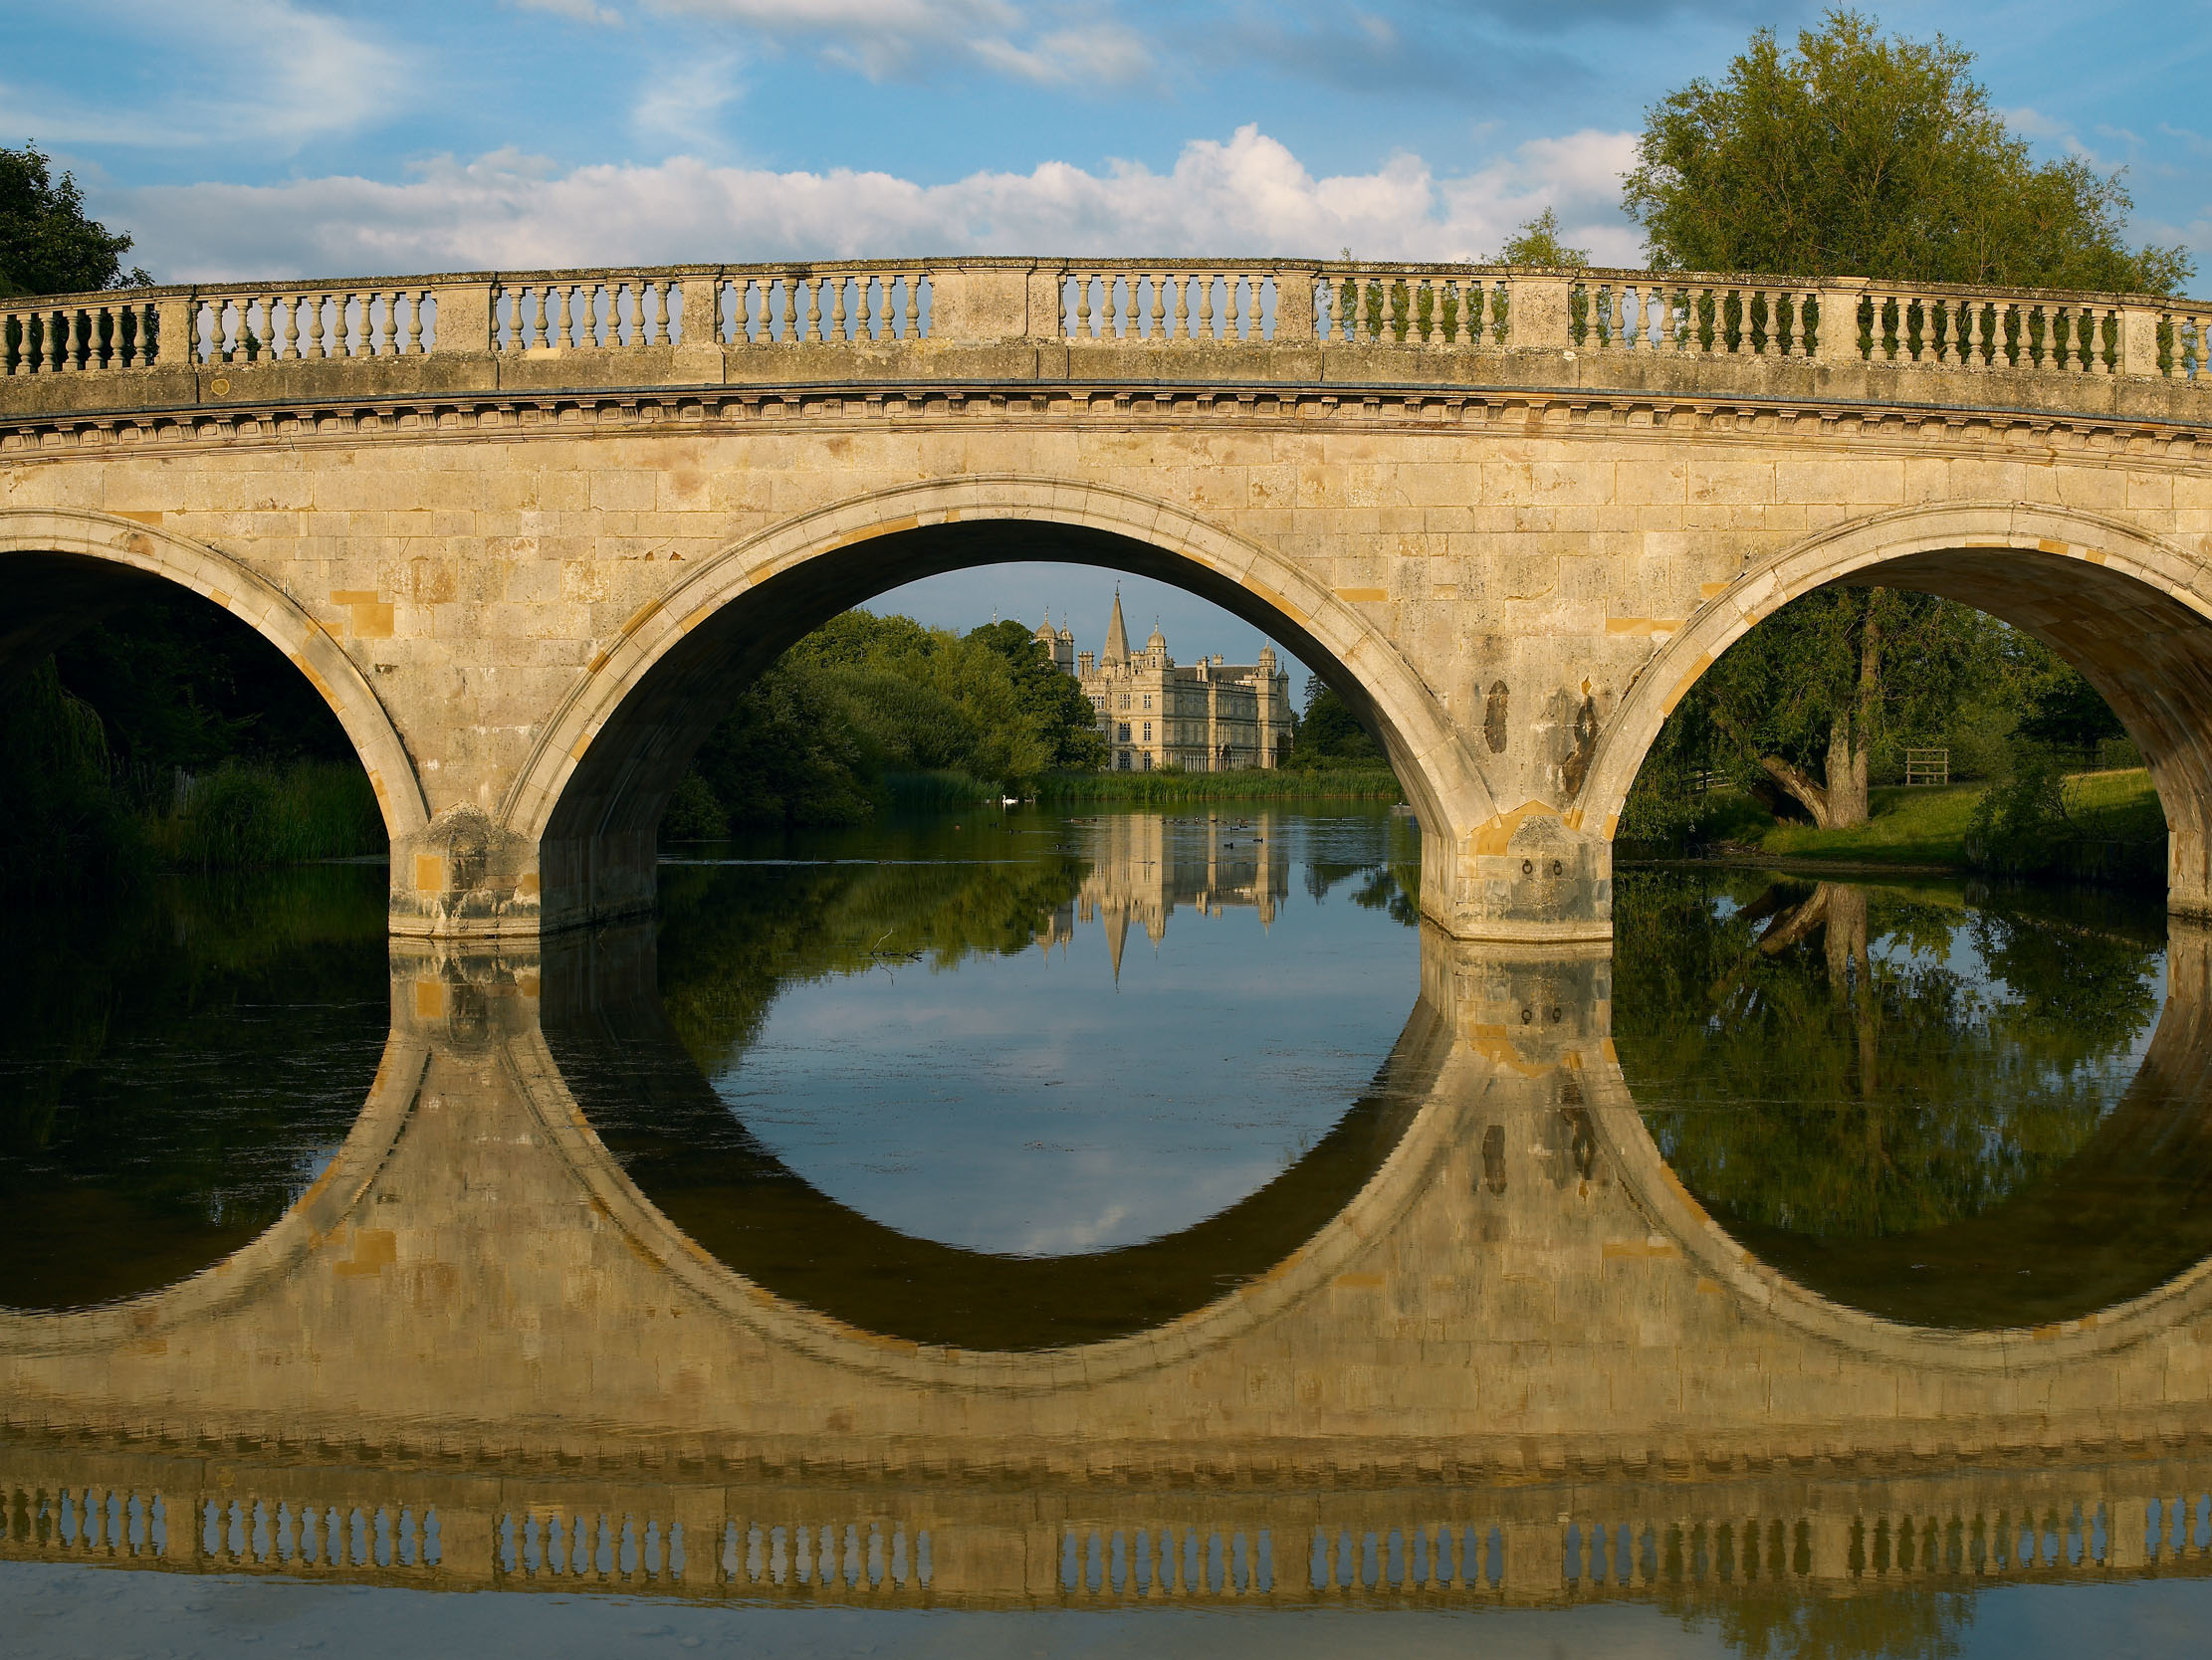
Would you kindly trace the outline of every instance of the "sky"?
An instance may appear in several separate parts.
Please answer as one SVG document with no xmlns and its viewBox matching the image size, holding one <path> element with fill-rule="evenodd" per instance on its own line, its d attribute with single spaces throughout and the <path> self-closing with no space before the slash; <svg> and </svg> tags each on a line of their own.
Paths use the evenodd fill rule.
<svg viewBox="0 0 2212 1660">
<path fill-rule="evenodd" d="M 1477 260 L 1546 206 L 1601 263 L 1638 264 L 1642 242 L 1617 205 L 1645 108 L 1697 76 L 1718 76 L 1755 26 L 1794 32 L 1823 9 L 1786 0 L 15 0 L 0 61 L 0 144 L 34 140 L 77 175 L 94 213 L 138 239 L 131 258 L 163 281 L 980 252 Z M 1870 6 L 1894 31 L 1946 35 L 1973 51 L 1993 102 L 2045 158 L 2075 153 L 2128 174 L 2136 239 L 2190 248 L 2212 289 L 2212 0 L 2112 0 L 2096 7 L 2014 3 Z M 1197 601 L 1146 592 L 1179 653 L 1255 651 L 1256 634 Z M 1084 639 L 1104 626 L 1094 572 L 1066 595 Z M 966 613 L 996 588 L 973 575 L 927 591 Z"/>
</svg>

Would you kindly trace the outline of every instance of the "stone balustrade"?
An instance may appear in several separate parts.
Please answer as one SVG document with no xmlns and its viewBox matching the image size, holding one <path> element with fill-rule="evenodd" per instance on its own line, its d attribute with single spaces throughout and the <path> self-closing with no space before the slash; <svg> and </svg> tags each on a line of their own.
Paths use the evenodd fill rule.
<svg viewBox="0 0 2212 1660">
<path fill-rule="evenodd" d="M 696 359 L 701 348 L 1058 342 L 1065 344 L 1393 347 L 1481 355 L 1507 350 L 1851 363 L 2023 374 L 2054 379 L 2106 376 L 2177 381 L 2212 391 L 2205 371 L 2212 303 L 2141 297 L 1637 271 L 1231 261 L 1063 261 L 978 259 L 520 273 L 165 288 L 22 300 L 0 309 L 0 368 L 9 378 L 122 373 L 178 367 L 462 354 L 547 356 L 675 348 Z"/>
</svg>

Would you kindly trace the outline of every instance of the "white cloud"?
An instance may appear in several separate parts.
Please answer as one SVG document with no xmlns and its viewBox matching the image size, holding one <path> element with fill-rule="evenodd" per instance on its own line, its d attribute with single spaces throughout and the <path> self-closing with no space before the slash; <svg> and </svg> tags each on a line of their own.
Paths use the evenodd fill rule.
<svg viewBox="0 0 2212 1660">
<path fill-rule="evenodd" d="M 1026 173 L 983 172 L 935 186 L 876 171 L 779 172 L 715 165 L 683 155 L 652 165 L 591 165 L 563 172 L 513 151 L 426 166 L 404 183 L 332 176 L 256 186 L 215 183 L 103 191 L 97 209 L 137 235 L 140 254 L 164 278 L 184 279 L 986 252 L 1330 257 L 1345 246 L 1364 259 L 1474 260 L 1494 251 L 1517 224 L 1549 204 L 1602 261 L 1635 262 L 1636 236 L 1609 209 L 1631 135 L 1590 132 L 1537 141 L 1474 174 L 1439 180 L 1421 157 L 1401 153 L 1370 173 L 1314 177 L 1283 144 L 1247 124 L 1226 140 L 1192 140 L 1166 174 L 1128 163 L 1093 171 L 1055 161 Z"/>
<path fill-rule="evenodd" d="M 149 101 L 113 97 L 91 103 L 0 84 L 0 129 L 31 133 L 51 142 L 170 147 L 249 142 L 291 150 L 314 138 L 357 129 L 396 110 L 406 95 L 405 63 L 400 54 L 337 18 L 283 0 L 202 0 L 188 8 L 146 0 L 112 0 L 87 9 L 102 34 L 165 65 L 159 84 L 174 91 Z"/>
<path fill-rule="evenodd" d="M 592 0 L 511 0 L 522 10 L 547 12 L 576 22 L 619 28 L 624 21 L 622 15 L 611 7 L 598 5 Z"/>
<path fill-rule="evenodd" d="M 727 53 L 649 75 L 631 114 L 631 125 L 640 134 L 679 149 L 709 148 L 720 111 L 743 96 L 746 88 L 739 74 L 740 59 Z"/>
<path fill-rule="evenodd" d="M 770 39 L 810 48 L 827 61 L 879 81 L 913 75 L 926 61 L 967 60 L 992 72 L 1040 85 L 1127 85 L 1149 70 L 1152 58 L 1139 35 L 1110 19 L 1094 18 L 1081 27 L 1039 28 L 1026 10 L 1006 0 L 651 0 L 660 13 L 740 26 Z"/>
</svg>

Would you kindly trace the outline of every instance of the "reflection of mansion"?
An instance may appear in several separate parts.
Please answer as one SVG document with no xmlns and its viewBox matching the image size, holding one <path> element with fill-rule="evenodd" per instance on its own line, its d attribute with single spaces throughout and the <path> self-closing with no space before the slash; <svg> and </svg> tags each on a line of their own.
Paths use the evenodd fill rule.
<svg viewBox="0 0 2212 1660">
<path fill-rule="evenodd" d="M 1156 626 L 1142 653 L 1130 652 L 1118 592 L 1101 654 L 1075 653 L 1072 632 L 1040 624 L 1035 636 L 1039 646 L 1062 671 L 1076 677 L 1097 714 L 1115 769 L 1145 771 L 1173 765 L 1195 772 L 1277 766 L 1285 762 L 1292 740 L 1288 678 L 1269 647 L 1263 646 L 1255 666 L 1226 666 L 1218 654 L 1182 666 L 1169 657 L 1164 637 Z"/>
<path fill-rule="evenodd" d="M 1043 921 L 1035 937 L 1045 947 L 1072 939 L 1076 924 L 1101 923 L 1117 976 L 1130 926 L 1139 926 L 1155 946 L 1163 939 L 1169 919 L 1179 906 L 1192 906 L 1205 916 L 1219 917 L 1224 907 L 1254 908 L 1262 925 L 1270 925 L 1289 890 L 1290 864 L 1286 848 L 1278 851 L 1274 823 L 1264 815 L 1240 815 L 1232 821 L 1225 812 L 1213 821 L 1179 821 L 1152 814 L 1104 815 L 1095 824 L 1098 840 L 1085 850 L 1092 862 L 1074 901 Z"/>
</svg>

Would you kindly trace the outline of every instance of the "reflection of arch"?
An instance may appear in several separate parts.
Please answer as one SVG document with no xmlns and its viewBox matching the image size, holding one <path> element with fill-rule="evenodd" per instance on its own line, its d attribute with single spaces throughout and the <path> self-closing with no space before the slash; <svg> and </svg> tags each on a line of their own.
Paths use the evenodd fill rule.
<svg viewBox="0 0 2212 1660">
<path fill-rule="evenodd" d="M 1784 605 L 1826 584 L 1877 584 L 1931 592 L 1977 607 L 2031 633 L 2072 662 L 2108 702 L 2146 757 L 2170 821 L 2170 901 L 2176 909 L 2202 910 L 2212 903 L 2212 866 L 2206 854 L 2207 805 L 2212 796 L 2212 605 L 2200 596 L 2202 562 L 2109 518 L 2075 510 L 2004 503 L 1953 503 L 1888 512 L 1820 533 L 1751 568 L 1696 614 L 1647 665 L 1602 738 L 1580 800 L 1582 822 L 1610 836 L 1633 781 L 1665 717 L 1708 667 L 1751 627 Z"/>
<path fill-rule="evenodd" d="M 44 656 L 82 628 L 134 597 L 133 584 L 156 577 L 196 592 L 237 617 L 282 651 L 324 697 L 347 734 L 375 792 L 388 834 L 395 838 L 421 829 L 428 816 L 412 763 L 383 707 L 361 672 L 335 641 L 283 592 L 222 553 L 156 527 L 90 512 L 55 510 L 0 510 L 0 559 L 9 573 L 9 606 L 0 628 L 0 675 Z"/>
<path fill-rule="evenodd" d="M 1425 1001 L 1420 1002 L 1371 1089 L 1314 1147 L 1262 1188 L 1176 1234 L 1115 1250 L 1054 1258 L 1018 1258 L 955 1247 L 900 1233 L 815 1190 L 756 1141 L 702 1076 L 657 1002 L 640 1001 L 548 1029 L 548 1043 L 597 1136 L 661 1214 L 701 1250 L 784 1302 L 815 1309 L 861 1331 L 940 1348 L 1009 1352 L 1068 1348 L 1130 1336 L 1184 1317 L 1292 1258 L 1368 1184 L 1429 1098 L 1450 1038 Z"/>
<path fill-rule="evenodd" d="M 1450 981 L 1426 966 L 1431 952 L 1450 945 L 1436 930 L 1423 929 L 1424 990 L 1396 1048 L 1379 1121 L 1354 1127 L 1362 1178 L 1325 1219 L 1315 1193 L 1285 1192 L 1268 1201 L 1317 1219 L 1313 1231 L 1243 1284 L 1214 1287 L 1211 1299 L 1151 1328 L 1080 1344 L 1025 1352 L 952 1348 L 874 1332 L 798 1303 L 714 1257 L 638 1189 L 589 1123 L 560 1061 L 581 1049 L 619 1049 L 661 1018 L 656 1006 L 640 1021 L 621 1012 L 622 1003 L 650 1000 L 637 975 L 604 966 L 633 948 L 627 930 L 571 938 L 569 965 L 547 972 L 549 1040 L 543 1031 L 515 1039 L 503 1064 L 597 1212 L 621 1230 L 632 1253 L 670 1273 L 710 1308 L 779 1344 L 842 1366 L 914 1383 L 1022 1392 L 1091 1384 L 1157 1369 L 1228 1341 L 1323 1290 L 1419 1200 L 1455 1144 L 1465 1115 L 1448 1082 L 1456 1024 L 1428 988 Z M 618 995 L 552 1001 L 551 987 L 567 984 L 630 987 Z M 696 1066 L 678 1049 L 685 1091 L 699 1090 Z M 824 1204 L 823 1225 L 850 1213 Z M 664 1067 L 657 1087 L 666 1088 L 673 1075 Z"/>
<path fill-rule="evenodd" d="M 251 1243 L 179 1283 L 119 1302 L 86 1310 L 38 1314 L 0 1310 L 0 1353 L 19 1355 L 110 1350 L 211 1318 L 241 1305 L 272 1283 L 296 1271 L 300 1263 L 349 1222 L 410 1118 L 431 1057 L 426 1045 L 395 1030 L 389 1037 L 361 1113 L 328 1166 L 283 1216 Z"/>
<path fill-rule="evenodd" d="M 1652 1214 L 1703 1273 L 1729 1286 L 1752 1304 L 1855 1349 L 1933 1367 L 2007 1369 L 2116 1349 L 2171 1330 L 2212 1296 L 2212 1214 L 2202 1214 L 2212 1179 L 2212 938 L 2187 925 L 2177 925 L 2168 969 L 2169 999 L 2135 1082 L 2101 1127 L 2057 1176 L 1970 1221 L 1864 1247 L 1867 1261 L 1824 1274 L 1801 1259 L 1769 1262 L 1707 1211 L 1664 1162 L 1617 1060 L 1609 1059 L 1586 1079 L 1587 1094 L 1606 1154 Z M 2024 1265 L 2052 1275 L 2052 1286 L 2020 1299 L 2027 1319 L 2004 1329 L 1910 1325 L 1927 1298 L 1911 1292 L 1867 1298 L 1882 1313 L 1854 1305 L 1871 1281 L 1935 1251 L 1990 1252 L 2002 1244 L 2017 1246 Z M 2159 1171 L 2182 1210 L 2141 1213 L 2128 1166 Z M 2108 1184 L 2117 1225 L 2098 1235 L 2099 1221 L 2068 1201 L 2093 1197 L 2067 1180 L 2078 1168 L 2091 1186 Z M 2076 1252 L 2075 1261 L 2055 1265 L 2041 1252 Z"/>
<path fill-rule="evenodd" d="M 617 642 L 597 657 L 543 730 L 501 811 L 507 829 L 540 844 L 548 926 L 648 907 L 653 893 L 653 840 L 663 808 L 699 743 L 748 682 L 809 628 L 885 589 L 943 571 L 1016 559 L 1050 558 L 1120 567 L 1177 583 L 1261 626 L 1322 673 L 1377 726 L 1427 831 L 1451 847 L 1494 813 L 1489 790 L 1435 697 L 1384 635 L 1291 562 L 1168 504 L 1106 487 L 1023 477 L 977 476 L 898 487 L 806 514 L 734 543 L 633 619 Z"/>
</svg>

